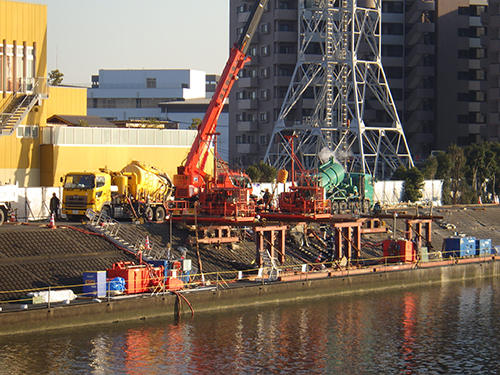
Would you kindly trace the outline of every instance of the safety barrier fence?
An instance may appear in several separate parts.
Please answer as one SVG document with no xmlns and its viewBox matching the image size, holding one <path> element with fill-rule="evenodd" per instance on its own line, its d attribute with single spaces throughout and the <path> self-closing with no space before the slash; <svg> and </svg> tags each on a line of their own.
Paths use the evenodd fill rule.
<svg viewBox="0 0 500 375">
<path fill-rule="evenodd" d="M 184 282 L 184 290 L 191 290 L 195 288 L 229 289 L 233 283 L 244 281 L 258 283 L 279 282 L 280 277 L 286 282 L 286 276 L 298 276 L 302 280 L 307 280 L 323 273 L 325 277 L 330 276 L 334 277 L 338 276 L 346 277 L 358 274 L 374 272 L 383 273 L 398 269 L 397 265 L 406 265 L 408 269 L 421 267 L 421 262 L 418 258 L 416 262 L 408 263 L 394 262 L 395 255 L 388 257 L 378 257 L 358 259 L 352 259 L 345 265 L 341 265 L 339 261 L 316 263 L 312 262 L 290 266 L 257 268 L 237 271 L 204 272 L 203 274 L 179 275 L 178 278 L 189 281 Z M 70 304 L 69 300 L 55 302 L 51 300 L 50 293 L 65 290 L 71 290 L 77 300 L 92 300 L 111 299 L 127 294 L 127 289 L 120 294 L 116 295 L 109 290 L 109 278 L 106 282 L 106 292 L 105 297 L 90 296 L 90 292 L 83 293 L 83 287 L 90 283 L 60 286 L 51 286 L 40 288 L 0 291 L 0 313 L 3 307 L 10 306 L 9 311 L 16 308 L 18 303 L 20 309 L 35 308 L 50 308 L 52 304 Z M 450 257 L 446 258 L 440 257 L 440 252 L 433 252 L 428 255 L 435 258 L 428 262 L 443 262 L 443 264 L 457 264 L 466 259 L 473 259 L 480 262 L 484 262 L 495 259 L 495 255 L 485 254 L 463 258 Z M 34 297 L 27 293 L 48 292 L 47 302 L 34 302 Z M 151 286 L 147 293 L 156 294 L 171 293 L 166 287 Z M 22 295 L 18 299 L 2 300 L 4 295 Z M 160 285 L 165 285 L 165 280 L 158 280 Z M 141 284 L 141 280 L 136 280 L 136 283 Z M 91 285 L 98 285 L 98 281 Z"/>
</svg>

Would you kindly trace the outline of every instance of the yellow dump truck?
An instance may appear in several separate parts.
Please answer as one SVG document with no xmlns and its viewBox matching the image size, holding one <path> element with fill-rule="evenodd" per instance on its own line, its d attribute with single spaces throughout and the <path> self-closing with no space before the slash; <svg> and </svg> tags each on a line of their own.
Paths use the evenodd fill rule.
<svg viewBox="0 0 500 375">
<path fill-rule="evenodd" d="M 91 209 L 96 212 L 103 212 L 114 218 L 137 218 L 142 217 L 153 220 L 164 220 L 166 213 L 166 205 L 173 192 L 173 185 L 169 176 L 153 167 L 148 167 L 137 161 L 133 161 L 118 172 L 113 172 L 103 168 L 96 172 L 79 172 L 69 173 L 64 177 L 62 207 L 62 213 L 66 215 L 68 219 L 85 215 L 87 209 Z"/>
</svg>

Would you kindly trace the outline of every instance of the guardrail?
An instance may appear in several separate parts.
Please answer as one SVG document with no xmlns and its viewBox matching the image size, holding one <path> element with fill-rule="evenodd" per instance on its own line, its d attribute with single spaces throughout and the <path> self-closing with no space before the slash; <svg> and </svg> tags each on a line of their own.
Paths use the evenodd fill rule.
<svg viewBox="0 0 500 375">
<path fill-rule="evenodd" d="M 189 279 L 184 282 L 184 290 L 190 290 L 201 287 L 210 287 L 214 289 L 227 289 L 239 282 L 267 283 L 317 279 L 323 277 L 347 277 L 364 274 L 383 273 L 420 268 L 424 264 L 414 263 L 389 263 L 386 256 L 371 258 L 361 259 L 344 267 L 340 266 L 338 262 L 304 263 L 299 265 L 278 267 L 274 270 L 269 267 L 242 270 L 222 271 L 207 273 L 178 276 Z M 72 290 L 77 300 L 87 300 L 100 299 L 95 296 L 89 298 L 88 293 L 83 294 L 83 286 L 89 286 L 88 282 L 84 284 L 58 286 L 49 286 L 42 288 L 0 291 L 0 313 L 3 307 L 7 310 L 34 308 L 50 308 L 53 302 L 43 303 L 34 303 L 33 297 L 27 297 L 28 293 L 45 291 L 52 292 L 68 289 Z M 431 253 L 436 259 L 429 261 L 430 266 L 443 266 L 471 262 L 484 262 L 495 260 L 495 255 L 487 255 L 465 258 L 456 258 L 438 259 L 439 252 Z M 171 292 L 165 287 L 159 293 L 156 286 L 151 286 L 151 294 L 167 294 Z M 113 296 L 106 285 L 106 297 L 101 297 L 109 300 L 126 294 L 126 289 L 121 295 Z M 21 295 L 16 299 L 2 300 L 2 296 L 8 294 Z M 70 304 L 72 301 L 60 301 L 61 304 Z M 161 284 L 166 285 L 164 277 Z M 202 284 L 201 280 L 205 280 Z"/>
</svg>

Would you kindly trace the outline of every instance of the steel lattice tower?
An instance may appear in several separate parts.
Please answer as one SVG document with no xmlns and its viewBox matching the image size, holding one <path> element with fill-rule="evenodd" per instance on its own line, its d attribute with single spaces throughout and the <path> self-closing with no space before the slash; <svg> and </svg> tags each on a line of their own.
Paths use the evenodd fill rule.
<svg viewBox="0 0 500 375">
<path fill-rule="evenodd" d="M 358 171 L 382 178 L 388 177 L 400 164 L 410 168 L 413 163 L 401 124 L 386 78 L 381 61 L 381 0 L 299 0 L 299 47 L 297 63 L 266 153 L 265 160 L 278 169 L 286 166 L 290 160 L 290 145 L 284 136 L 296 134 L 295 153 L 307 169 L 313 169 L 326 160 L 321 154 L 334 154 L 337 160 L 349 171 Z M 367 125 L 364 120 L 366 111 L 377 111 L 377 124 Z M 288 121 L 290 117 L 297 118 L 301 116 L 303 121 Z"/>
</svg>

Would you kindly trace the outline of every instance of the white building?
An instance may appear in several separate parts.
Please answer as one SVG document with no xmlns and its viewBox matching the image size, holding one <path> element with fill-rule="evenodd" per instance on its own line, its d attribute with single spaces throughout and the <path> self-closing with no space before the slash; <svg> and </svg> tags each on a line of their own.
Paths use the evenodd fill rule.
<svg viewBox="0 0 500 375">
<path fill-rule="evenodd" d="M 88 90 L 87 113 L 91 116 L 99 116 L 109 121 L 146 119 L 169 120 L 179 123 L 179 129 L 188 129 L 194 118 L 203 119 L 211 97 L 219 78 L 215 75 L 208 75 L 202 71 L 185 69 L 187 70 L 99 70 L 99 75 L 92 77 L 92 88 Z M 229 121 L 227 104 L 219 117 L 217 131 L 221 133 L 218 139 L 220 155 L 224 160 L 228 160 L 228 133 Z"/>
</svg>

